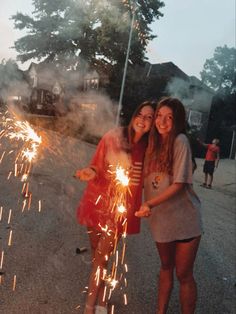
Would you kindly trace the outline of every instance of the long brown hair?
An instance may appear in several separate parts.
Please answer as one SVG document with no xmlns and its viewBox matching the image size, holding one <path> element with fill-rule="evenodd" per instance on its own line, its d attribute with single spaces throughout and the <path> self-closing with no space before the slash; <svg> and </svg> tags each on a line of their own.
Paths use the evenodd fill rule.
<svg viewBox="0 0 236 314">
<path fill-rule="evenodd" d="M 165 141 L 158 132 L 156 128 L 155 122 L 154 122 L 149 135 L 149 142 L 147 150 L 146 165 L 146 174 L 151 172 L 157 170 L 164 173 L 172 174 L 173 160 L 173 152 L 174 142 L 177 136 L 181 133 L 186 134 L 186 116 L 185 109 L 182 103 L 179 99 L 170 97 L 166 97 L 161 99 L 157 106 L 155 113 L 154 120 L 155 121 L 157 117 L 158 113 L 160 109 L 165 106 L 172 110 L 173 118 L 173 126 Z"/>
<path fill-rule="evenodd" d="M 156 103 L 149 101 L 144 101 L 136 108 L 126 129 L 128 142 L 130 147 L 132 146 L 135 134 L 134 130 L 132 124 L 133 126 L 133 121 L 138 115 L 142 109 L 144 107 L 148 106 L 152 107 L 155 112 L 156 104 Z M 148 134 L 144 134 L 144 138 L 145 136 L 148 140 L 148 136 L 149 132 L 146 133 Z"/>
</svg>

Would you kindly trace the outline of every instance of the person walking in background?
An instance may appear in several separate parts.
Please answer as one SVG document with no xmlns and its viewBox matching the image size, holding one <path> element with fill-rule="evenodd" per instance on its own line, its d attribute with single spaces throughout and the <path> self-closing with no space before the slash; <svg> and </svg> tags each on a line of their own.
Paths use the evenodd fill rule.
<svg viewBox="0 0 236 314">
<path fill-rule="evenodd" d="M 175 268 L 176 275 L 180 285 L 180 296 L 181 312 L 184 314 L 193 314 L 195 310 L 197 297 L 197 288 L 193 273 L 194 264 L 200 241 L 202 230 L 201 223 L 200 202 L 192 187 L 192 165 L 191 150 L 185 127 L 185 110 L 183 105 L 178 99 L 169 97 L 161 100 L 158 105 L 155 113 L 153 126 L 150 132 L 148 148 L 146 154 L 144 170 L 144 191 L 145 201 L 136 213 L 136 217 L 148 217 L 149 222 L 152 235 L 159 253 L 161 264 L 159 279 L 157 305 L 157 314 L 166 314 L 173 285 L 173 274 Z"/>
<path fill-rule="evenodd" d="M 217 138 L 213 139 L 212 144 L 208 144 L 204 143 L 199 139 L 198 140 L 199 143 L 203 146 L 207 148 L 204 165 L 203 167 L 203 171 L 205 175 L 203 184 L 200 185 L 202 186 L 211 189 L 212 187 L 213 178 L 213 174 L 215 170 L 218 166 L 220 157 L 219 152 L 220 154 L 219 141 Z"/>
<path fill-rule="evenodd" d="M 75 176 L 81 180 L 89 181 L 78 208 L 77 213 L 78 222 L 83 225 L 87 226 L 92 252 L 92 267 L 89 280 L 87 297 L 84 314 L 100 314 L 107 313 L 106 299 L 104 295 L 105 284 L 103 275 L 107 267 L 110 254 L 114 248 L 114 244 L 121 235 L 122 229 L 122 221 L 117 222 L 115 216 L 114 203 L 112 199 L 114 192 L 112 188 L 114 181 L 109 174 L 110 165 L 121 165 L 125 168 L 130 167 L 130 181 L 129 188 L 130 192 L 127 198 L 127 234 L 134 234 L 140 232 L 140 219 L 135 216 L 135 210 L 140 207 L 142 199 L 142 193 L 143 183 L 142 170 L 144 157 L 148 141 L 148 135 L 153 121 L 154 111 L 152 102 L 144 102 L 137 108 L 132 117 L 128 127 L 114 129 L 105 134 L 98 145 L 89 167 L 77 171 Z M 100 274 L 98 275 L 98 269 Z M 99 280 L 97 276 L 100 276 Z"/>
</svg>

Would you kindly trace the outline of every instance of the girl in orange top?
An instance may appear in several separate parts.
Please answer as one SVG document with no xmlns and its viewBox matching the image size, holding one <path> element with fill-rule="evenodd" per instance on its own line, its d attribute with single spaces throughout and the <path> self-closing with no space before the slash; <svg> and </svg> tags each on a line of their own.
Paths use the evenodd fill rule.
<svg viewBox="0 0 236 314">
<path fill-rule="evenodd" d="M 110 165 L 121 165 L 122 167 L 129 168 L 130 176 L 130 181 L 129 188 L 131 193 L 127 197 L 127 233 L 131 234 L 138 233 L 140 229 L 140 219 L 134 216 L 134 212 L 140 207 L 142 198 L 142 188 L 143 184 L 142 171 L 144 156 L 147 144 L 147 136 L 153 121 L 154 110 L 151 102 L 143 102 L 136 110 L 133 115 L 130 123 L 127 128 L 119 128 L 112 130 L 105 134 L 98 145 L 94 156 L 89 167 L 77 171 L 76 176 L 82 180 L 89 181 L 88 185 L 80 202 L 77 212 L 78 223 L 87 226 L 92 252 L 92 267 L 89 280 L 87 299 L 84 314 L 107 313 L 106 302 L 104 295 L 104 282 L 102 275 L 107 267 L 109 256 L 113 249 L 116 240 L 121 234 L 123 221 L 117 222 L 114 208 L 114 201 L 113 197 L 115 193 L 114 181 L 109 173 Z M 99 268 L 101 276 L 98 281 L 96 277 Z M 109 233 L 105 231 L 109 229 Z"/>
</svg>

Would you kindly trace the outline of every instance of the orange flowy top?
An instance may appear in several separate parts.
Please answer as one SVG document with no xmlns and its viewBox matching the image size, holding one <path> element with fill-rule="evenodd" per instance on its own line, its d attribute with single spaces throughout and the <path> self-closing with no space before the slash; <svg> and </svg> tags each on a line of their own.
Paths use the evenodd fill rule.
<svg viewBox="0 0 236 314">
<path fill-rule="evenodd" d="M 96 169 L 97 174 L 95 179 L 89 181 L 77 209 L 77 219 L 79 223 L 88 227 L 93 227 L 100 230 L 106 226 L 111 230 L 115 231 L 118 228 L 121 233 L 121 227 L 115 218 L 114 201 L 114 196 L 117 191 L 115 191 L 116 187 L 114 183 L 114 179 L 109 172 L 111 166 L 122 165 L 125 161 L 129 160 L 129 179 L 130 177 L 129 188 L 130 192 L 126 193 L 127 223 L 127 233 L 130 234 L 140 233 L 140 218 L 137 218 L 134 214 L 140 207 L 142 200 L 143 176 L 143 164 L 145 152 L 147 146 L 147 142 L 146 138 L 142 138 L 138 143 L 134 144 L 128 153 L 123 147 L 127 146 L 127 141 L 123 135 L 124 133 L 124 128 L 117 128 L 106 133 L 100 141 L 90 164 L 90 165 Z"/>
</svg>

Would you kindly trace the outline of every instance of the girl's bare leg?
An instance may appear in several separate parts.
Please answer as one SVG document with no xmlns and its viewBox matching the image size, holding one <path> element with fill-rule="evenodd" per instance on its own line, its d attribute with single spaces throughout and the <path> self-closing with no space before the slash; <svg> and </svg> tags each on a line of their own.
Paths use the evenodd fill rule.
<svg viewBox="0 0 236 314">
<path fill-rule="evenodd" d="M 92 308 L 95 306 L 99 295 L 103 294 L 104 288 L 104 282 L 102 278 L 107 267 L 108 259 L 113 248 L 114 242 L 114 235 L 109 236 L 105 233 L 102 233 L 99 238 L 99 241 L 97 242 L 97 246 L 94 250 L 94 256 L 92 264 L 92 269 L 90 275 L 88 288 L 88 292 L 86 304 L 88 312 L 85 307 L 85 314 L 93 314 Z M 99 300 L 99 305 L 105 305 L 106 303 L 105 298 L 102 296 Z"/>
<path fill-rule="evenodd" d="M 101 236 L 101 232 L 97 232 L 99 231 L 91 227 L 88 227 L 87 229 L 89 237 L 91 250 L 91 254 L 92 270 L 94 261 L 95 253 L 96 250 Z M 88 296 L 85 305 L 84 314 L 94 314 L 94 307 L 95 303 L 93 305 L 93 302 L 89 302 L 88 304 Z M 90 288 L 89 286 L 88 288 L 88 294 L 90 294 L 91 293 Z M 91 278 L 91 274 L 90 272 L 90 276 Z"/>
<path fill-rule="evenodd" d="M 178 280 L 180 284 L 180 298 L 181 310 L 182 314 L 193 314 L 195 310 L 197 297 L 197 288 L 196 283 L 193 276 L 193 272 L 194 264 L 201 236 L 200 236 L 189 242 L 183 243 L 179 243 L 181 242 L 176 243 L 176 275 Z"/>
<path fill-rule="evenodd" d="M 169 243 L 156 243 L 156 244 L 159 254 L 161 261 L 161 267 L 159 275 L 158 295 L 157 304 L 157 314 L 165 314 L 167 311 L 168 306 L 171 293 L 173 286 L 173 273 L 175 262 L 175 245 L 174 241 Z"/>
</svg>

